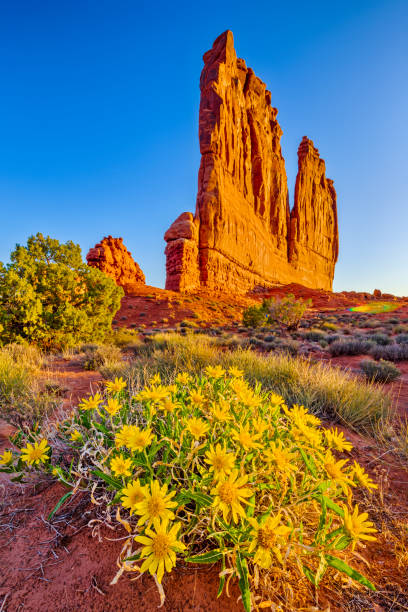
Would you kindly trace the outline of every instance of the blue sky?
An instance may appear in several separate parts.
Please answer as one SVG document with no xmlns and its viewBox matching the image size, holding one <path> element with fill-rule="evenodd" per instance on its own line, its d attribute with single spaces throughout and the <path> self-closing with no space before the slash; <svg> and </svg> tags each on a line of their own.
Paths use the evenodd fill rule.
<svg viewBox="0 0 408 612">
<path fill-rule="evenodd" d="M 336 181 L 340 231 L 340 255 L 334 282 L 335 290 L 371 290 L 378 289 L 408 296 L 408 158 L 408 0 L 274 1 L 141 2 L 77 0 L 66 1 L 1 2 L 0 35 L 0 200 L 2 211 L 0 230 L 0 260 L 6 262 L 16 243 L 25 243 L 28 236 L 39 231 L 64 241 L 71 239 L 81 245 L 84 254 L 105 235 L 121 236 L 146 274 L 148 285 L 165 285 L 164 231 L 182 211 L 194 211 L 199 163 L 198 130 L 199 79 L 203 53 L 212 46 L 213 40 L 227 28 L 233 31 L 237 53 L 268 84 L 283 132 L 282 142 L 292 203 L 297 165 L 297 147 L 303 135 L 311 137 L 326 161 L 327 175 Z"/>
</svg>

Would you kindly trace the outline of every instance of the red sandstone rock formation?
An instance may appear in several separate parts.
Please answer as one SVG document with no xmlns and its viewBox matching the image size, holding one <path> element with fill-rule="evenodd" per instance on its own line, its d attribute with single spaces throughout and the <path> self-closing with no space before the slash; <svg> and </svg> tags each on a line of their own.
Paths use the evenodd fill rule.
<svg viewBox="0 0 408 612">
<path fill-rule="evenodd" d="M 199 119 L 199 134 L 201 157 L 195 215 L 183 212 L 165 234 L 167 264 L 166 290 L 191 291 L 201 287 L 217 290 L 243 293 L 258 286 L 267 287 L 279 283 L 297 282 L 310 287 L 331 289 L 337 252 L 336 197 L 332 182 L 324 176 L 324 164 L 310 140 L 303 141 L 299 149 L 299 167 L 294 208 L 290 216 L 286 172 L 280 144 L 282 131 L 276 119 L 277 110 L 271 106 L 271 94 L 264 84 L 235 52 L 232 33 L 228 30 L 214 41 L 213 48 L 204 55 L 204 65 L 200 82 L 201 95 Z"/>
<path fill-rule="evenodd" d="M 131 254 L 124 245 L 122 238 L 115 238 L 109 236 L 103 238 L 103 240 L 90 249 L 86 257 L 88 264 L 101 270 L 114 279 L 117 285 L 124 287 L 136 284 L 145 285 L 145 277 L 139 266 L 133 259 Z"/>
</svg>

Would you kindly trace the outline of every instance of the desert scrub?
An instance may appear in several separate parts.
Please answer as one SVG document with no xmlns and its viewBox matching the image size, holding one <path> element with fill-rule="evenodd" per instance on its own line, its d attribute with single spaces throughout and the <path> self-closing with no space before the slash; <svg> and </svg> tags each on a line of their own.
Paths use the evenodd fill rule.
<svg viewBox="0 0 408 612">
<path fill-rule="evenodd" d="M 344 355 L 353 355 L 366 354 L 370 352 L 373 347 L 373 343 L 368 341 L 354 340 L 341 340 L 330 343 L 328 350 L 333 357 Z"/>
<path fill-rule="evenodd" d="M 399 333 L 401 334 L 397 335 L 395 339 L 396 343 L 401 344 L 408 344 L 408 334 L 406 333 Z"/>
<path fill-rule="evenodd" d="M 289 582 L 293 592 L 299 579 L 307 579 L 317 588 L 320 582 L 341 584 L 340 573 L 363 586 L 374 590 L 374 585 L 352 567 L 354 554 L 365 541 L 376 541 L 374 525 L 353 501 L 353 490 L 377 488 L 375 484 L 361 466 L 344 456 L 353 447 L 337 429 L 324 430 L 318 418 L 299 405 L 288 407 L 281 396 L 258 387 L 252 389 L 236 367 L 226 369 L 217 365 L 207 367 L 201 377 L 179 371 L 170 385 L 164 385 L 158 373 L 134 396 L 121 379 L 107 383 L 107 395 L 96 395 L 82 401 L 77 412 L 61 423 L 51 439 L 45 439 L 39 431 L 16 435 L 14 441 L 19 451 L 6 451 L 2 457 L 3 471 L 25 474 L 40 470 L 51 474 L 70 489 L 51 513 L 51 517 L 75 491 L 87 491 L 94 503 L 105 510 L 106 521 L 127 531 L 118 560 L 119 569 L 113 583 L 126 571 L 152 574 L 164 601 L 163 578 L 179 562 L 209 564 L 219 562 L 221 567 L 219 594 L 224 590 L 226 578 L 238 580 L 245 611 L 256 610 L 268 591 L 284 593 L 281 581 Z M 63 460 L 60 449 L 68 449 L 72 459 L 69 464 Z M 294 594 L 293 609 L 299 603 Z"/>
<path fill-rule="evenodd" d="M 24 345 L 12 344 L 0 349 L 0 417 L 12 424 L 20 427 L 24 425 L 32 426 L 41 420 L 59 405 L 58 393 L 45 383 L 43 385 L 40 378 L 40 368 L 43 364 L 43 357 L 37 348 Z"/>
<path fill-rule="evenodd" d="M 377 362 L 369 359 L 367 359 L 360 362 L 360 368 L 368 379 L 377 382 L 387 383 L 397 379 L 397 378 L 401 376 L 401 371 L 391 362 L 381 359 Z"/>
<path fill-rule="evenodd" d="M 122 354 L 121 350 L 118 346 L 110 345 L 102 345 L 93 347 L 88 345 L 83 348 L 85 348 L 83 360 L 83 366 L 85 370 L 99 370 L 103 367 L 114 367 L 122 362 Z"/>
<path fill-rule="evenodd" d="M 403 343 L 399 344 L 395 344 L 386 346 L 375 346 L 371 349 L 370 353 L 375 360 L 384 359 L 390 361 L 395 361 L 408 360 L 408 344 Z"/>
<path fill-rule="evenodd" d="M 375 343 L 383 346 L 388 345 L 393 343 L 393 340 L 387 335 L 383 333 L 372 333 L 368 335 L 369 342 L 370 341 L 375 342 Z"/>
<path fill-rule="evenodd" d="M 319 342 L 322 340 L 326 340 L 328 335 L 322 330 L 320 329 L 313 329 L 313 328 L 302 334 L 302 335 L 305 339 L 310 341 Z"/>
</svg>

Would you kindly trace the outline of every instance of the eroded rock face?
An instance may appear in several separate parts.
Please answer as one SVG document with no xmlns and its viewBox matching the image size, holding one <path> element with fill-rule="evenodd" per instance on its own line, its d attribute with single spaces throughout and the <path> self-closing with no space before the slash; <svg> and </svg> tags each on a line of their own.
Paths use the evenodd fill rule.
<svg viewBox="0 0 408 612">
<path fill-rule="evenodd" d="M 145 276 L 137 263 L 133 260 L 132 256 L 123 243 L 123 238 L 115 238 L 110 236 L 102 238 L 103 240 L 90 249 L 86 257 L 88 265 L 98 268 L 114 279 L 117 285 L 124 287 L 136 284 L 145 284 Z"/>
<path fill-rule="evenodd" d="M 178 291 L 192 291 L 200 287 L 216 290 L 243 293 L 258 286 L 270 286 L 277 283 L 297 282 L 312 287 L 331 289 L 337 250 L 336 198 L 332 181 L 324 177 L 324 164 L 310 140 L 303 141 L 299 149 L 299 171 L 294 209 L 290 215 L 286 172 L 280 144 L 282 131 L 276 118 L 277 110 L 271 106 L 271 94 L 264 84 L 235 52 L 232 33 L 228 30 L 214 41 L 213 48 L 204 55 L 204 65 L 200 82 L 201 96 L 199 118 L 199 134 L 201 157 L 195 215 L 183 213 L 165 234 L 167 263 L 166 288 Z"/>
</svg>

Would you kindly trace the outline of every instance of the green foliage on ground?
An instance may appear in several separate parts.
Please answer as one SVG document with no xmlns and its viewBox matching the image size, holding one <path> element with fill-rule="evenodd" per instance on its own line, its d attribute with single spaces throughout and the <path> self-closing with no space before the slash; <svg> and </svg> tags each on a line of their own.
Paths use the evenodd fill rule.
<svg viewBox="0 0 408 612">
<path fill-rule="evenodd" d="M 111 325 L 113 317 L 119 308 L 123 290 L 110 278 L 102 272 L 85 264 L 82 260 L 80 247 L 69 241 L 63 244 L 56 240 L 38 233 L 28 239 L 26 246 L 18 245 L 11 254 L 11 262 L 5 266 L 0 263 L 0 342 L 7 344 L 13 342 L 28 342 L 45 349 L 55 348 L 59 349 L 82 342 L 103 340 Z"/>
<path fill-rule="evenodd" d="M 395 380 L 401 376 L 401 371 L 391 362 L 381 359 L 378 362 L 368 359 L 361 361 L 360 366 L 361 369 L 369 380 L 373 380 L 377 382 L 382 382 L 386 383 Z"/>
<path fill-rule="evenodd" d="M 311 304 L 311 300 L 304 300 L 300 299 L 296 300 L 294 294 L 288 294 L 282 298 L 272 298 L 263 300 L 262 304 L 258 306 L 254 305 L 247 308 L 243 314 L 243 322 L 246 327 L 260 327 L 264 325 L 279 325 L 291 330 L 297 329 L 304 314 L 307 309 Z"/>
</svg>

